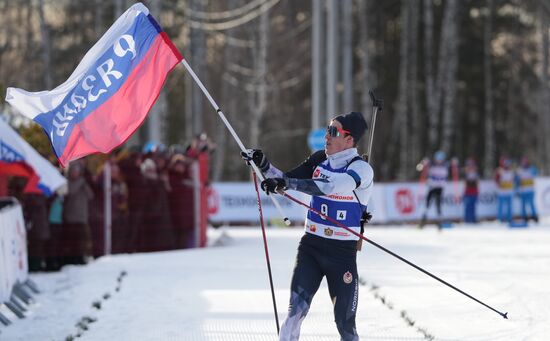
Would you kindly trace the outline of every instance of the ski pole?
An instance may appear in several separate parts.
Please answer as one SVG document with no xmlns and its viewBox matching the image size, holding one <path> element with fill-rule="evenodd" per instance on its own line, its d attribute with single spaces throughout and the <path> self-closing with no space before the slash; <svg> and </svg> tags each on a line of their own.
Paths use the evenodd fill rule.
<svg viewBox="0 0 550 341">
<path fill-rule="evenodd" d="M 464 295 L 469 298 L 477 302 L 491 310 L 497 313 L 504 318 L 507 319 L 507 312 L 503 313 L 497 310 L 490 306 L 440 278 L 436 276 L 404 258 L 384 247 L 356 232 L 347 227 L 336 220 L 314 209 L 308 205 L 293 197 L 283 191 L 279 191 L 278 193 L 302 206 L 306 208 L 310 211 L 318 215 L 342 228 L 360 238 L 380 249 L 402 261 L 418 270 L 442 283 Z"/>
<path fill-rule="evenodd" d="M 246 152 L 246 149 L 242 142 L 221 110 L 190 66 L 184 58 L 181 62 L 187 70 L 198 85 L 211 104 L 214 108 L 221 119 L 237 143 L 242 152 Z M 283 218 L 285 225 L 290 226 L 291 222 L 288 217 L 284 214 L 282 209 L 277 200 L 272 196 L 270 197 L 273 203 Z M 253 169 L 255 173 L 262 182 L 265 178 L 254 162 L 250 162 L 250 164 Z"/>
<path fill-rule="evenodd" d="M 369 94 L 371 98 L 373 107 L 372 110 L 373 111 L 371 119 L 371 124 L 368 143 L 367 150 L 367 157 L 369 162 L 371 162 L 371 154 L 373 142 L 376 119 L 376 118 L 378 111 L 382 111 L 383 107 L 383 100 L 380 98 L 376 98 L 373 90 L 369 90 Z"/>
<path fill-rule="evenodd" d="M 257 195 L 257 200 L 260 218 L 262 233 L 263 237 L 264 247 L 268 272 L 271 291 L 274 311 L 277 330 L 277 335 L 279 335 L 280 330 L 279 326 L 278 315 L 276 304 L 272 275 L 270 263 L 270 259 L 268 251 L 267 240 L 265 231 L 263 215 L 260 196 L 260 192 L 258 187 L 257 178 L 255 174 L 253 173 L 254 184 Z"/>
</svg>

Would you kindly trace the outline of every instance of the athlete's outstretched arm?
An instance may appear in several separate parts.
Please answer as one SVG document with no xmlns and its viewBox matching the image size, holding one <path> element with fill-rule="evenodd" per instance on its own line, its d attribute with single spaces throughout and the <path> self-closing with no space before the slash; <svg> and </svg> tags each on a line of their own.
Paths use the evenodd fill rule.
<svg viewBox="0 0 550 341">
<path fill-rule="evenodd" d="M 334 174 L 328 179 L 307 179 L 285 178 L 287 188 L 296 190 L 311 195 L 328 195 L 336 193 L 350 192 L 359 187 L 363 187 L 367 188 L 372 185 L 373 177 L 373 173 L 372 168 L 365 163 L 364 165 L 351 165 L 345 173 L 338 174 Z"/>
</svg>

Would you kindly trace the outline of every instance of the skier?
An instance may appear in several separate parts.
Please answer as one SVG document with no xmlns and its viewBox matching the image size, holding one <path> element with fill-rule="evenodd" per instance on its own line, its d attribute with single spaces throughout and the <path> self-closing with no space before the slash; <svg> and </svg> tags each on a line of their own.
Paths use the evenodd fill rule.
<svg viewBox="0 0 550 341">
<path fill-rule="evenodd" d="M 503 222 L 510 223 L 512 219 L 512 199 L 514 191 L 514 172 L 512 169 L 512 164 L 511 160 L 503 156 L 500 161 L 500 167 L 497 168 L 495 174 L 495 181 L 498 187 L 497 196 L 498 203 L 497 214 L 497 219 Z"/>
<path fill-rule="evenodd" d="M 441 209 L 441 201 L 444 187 L 449 175 L 449 167 L 446 161 L 446 154 L 442 151 L 437 151 L 434 155 L 434 160 L 433 164 L 425 161 L 423 163 L 427 169 L 425 168 L 421 170 L 427 174 L 428 193 L 426 199 L 426 205 L 420 225 L 421 228 L 427 223 L 427 216 L 432 200 L 434 200 L 436 206 L 438 218 L 438 227 L 441 227 L 442 210 Z"/>
<path fill-rule="evenodd" d="M 519 195 L 521 200 L 522 206 L 522 215 L 524 220 L 527 221 L 529 217 L 527 213 L 527 207 L 529 207 L 531 214 L 530 218 L 536 222 L 538 222 L 538 217 L 535 206 L 534 201 L 534 179 L 538 172 L 536 167 L 532 166 L 528 158 L 524 156 L 521 161 L 520 166 L 517 170 L 516 175 L 518 181 L 519 189 Z"/>
<path fill-rule="evenodd" d="M 463 197 L 465 213 L 464 214 L 464 221 L 467 223 L 477 223 L 476 210 L 476 204 L 478 199 L 479 191 L 479 175 L 477 166 L 475 160 L 472 158 L 468 158 L 466 162 L 464 169 L 465 187 Z"/>
<path fill-rule="evenodd" d="M 366 206 L 372 191 L 374 174 L 372 168 L 357 152 L 357 144 L 368 128 L 362 114 L 356 111 L 334 117 L 327 129 L 325 136 L 325 150 L 317 151 L 295 168 L 285 173 L 271 165 L 261 150 L 248 150 L 242 157 L 249 162 L 253 161 L 267 177 L 260 186 L 269 194 L 281 190 L 291 189 L 312 195 L 310 207 L 342 223 L 357 233 L 362 233 L 362 224 L 371 218 Z M 280 330 L 280 340 L 289 341 L 299 339 L 301 323 L 307 314 L 312 300 L 321 283 L 322 278 L 326 276 L 330 294 L 334 307 L 335 322 L 342 340 L 349 341 L 359 340 L 355 324 L 358 299 L 358 278 L 356 260 L 358 245 L 358 237 L 340 228 L 336 224 L 309 211 L 305 223 L 305 233 L 300 241 L 291 284 L 291 294 L 288 315 Z"/>
</svg>

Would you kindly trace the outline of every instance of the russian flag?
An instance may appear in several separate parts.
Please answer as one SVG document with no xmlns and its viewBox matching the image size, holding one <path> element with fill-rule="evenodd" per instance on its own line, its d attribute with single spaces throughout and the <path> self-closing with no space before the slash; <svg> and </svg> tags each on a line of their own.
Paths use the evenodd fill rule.
<svg viewBox="0 0 550 341">
<path fill-rule="evenodd" d="M 60 173 L 49 161 L 44 158 L 31 146 L 12 128 L 0 118 L 0 175 L 7 175 L 28 177 L 28 181 L 24 189 L 24 193 L 35 192 L 42 192 L 48 197 L 61 187 L 66 185 L 67 181 Z"/>
<path fill-rule="evenodd" d="M 67 81 L 51 91 L 31 92 L 16 88 L 7 88 L 6 100 L 22 114 L 40 124 L 49 137 L 55 153 L 63 166 L 67 165 L 69 161 L 97 152 L 107 153 L 126 141 L 141 124 L 158 96 L 168 74 L 183 58 L 174 45 L 143 4 L 137 3 L 128 9 L 87 53 Z"/>
</svg>

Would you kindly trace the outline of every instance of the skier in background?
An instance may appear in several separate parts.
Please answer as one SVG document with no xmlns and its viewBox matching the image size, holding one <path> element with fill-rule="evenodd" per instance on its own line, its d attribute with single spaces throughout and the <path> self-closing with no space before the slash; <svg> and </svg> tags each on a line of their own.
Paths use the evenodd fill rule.
<svg viewBox="0 0 550 341">
<path fill-rule="evenodd" d="M 522 212 L 522 216 L 525 221 L 532 219 L 536 222 L 538 222 L 538 217 L 534 201 L 535 192 L 534 191 L 534 179 L 537 174 L 538 176 L 538 170 L 532 165 L 527 157 L 523 157 L 521 160 L 520 165 L 516 172 L 519 194 L 521 201 Z M 529 208 L 531 214 L 529 217 L 527 213 L 527 208 Z"/>
<path fill-rule="evenodd" d="M 285 173 L 272 166 L 260 150 L 250 150 L 242 156 L 248 162 L 253 161 L 268 178 L 260 185 L 269 194 L 281 189 L 291 189 L 312 195 L 310 206 L 316 210 L 340 222 L 359 234 L 364 221 L 369 219 L 366 207 L 373 185 L 373 169 L 357 152 L 357 143 L 367 130 L 367 125 L 361 113 L 353 112 L 334 118 L 328 127 L 325 136 L 325 150 L 317 151 L 296 168 Z M 291 284 L 291 294 L 288 315 L 280 330 L 280 340 L 290 341 L 299 339 L 301 323 L 307 314 L 314 296 L 324 276 L 326 276 L 330 294 L 334 307 L 335 322 L 342 340 L 349 341 L 359 340 L 355 324 L 359 286 L 356 259 L 358 244 L 358 237 L 340 228 L 332 222 L 308 211 L 305 227 L 305 233 L 300 242 Z"/>
<path fill-rule="evenodd" d="M 464 169 L 465 187 L 463 198 L 464 206 L 464 221 L 467 223 L 477 223 L 476 209 L 477 199 L 478 201 L 479 189 L 478 187 L 479 183 L 479 174 L 477 166 L 475 160 L 472 158 L 468 158 L 466 162 Z"/>
<path fill-rule="evenodd" d="M 424 166 L 422 172 L 427 175 L 428 194 L 426 198 L 426 206 L 420 224 L 421 229 L 426 224 L 428 211 L 430 207 L 432 200 L 435 202 L 438 218 L 438 227 L 441 227 L 442 214 L 441 203 L 444 187 L 447 181 L 449 174 L 449 166 L 446 160 L 446 154 L 442 151 L 438 151 L 434 154 L 433 163 L 430 163 L 428 159 L 423 162 Z"/>
<path fill-rule="evenodd" d="M 512 219 L 512 200 L 514 192 L 514 179 L 515 175 L 512 167 L 512 163 L 510 159 L 506 157 L 502 157 L 500 161 L 500 166 L 496 169 L 494 178 L 498 188 L 497 193 L 497 219 L 502 222 L 506 223 L 510 223 Z"/>
</svg>

